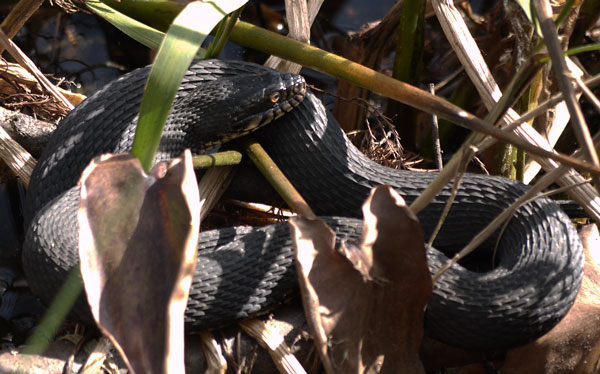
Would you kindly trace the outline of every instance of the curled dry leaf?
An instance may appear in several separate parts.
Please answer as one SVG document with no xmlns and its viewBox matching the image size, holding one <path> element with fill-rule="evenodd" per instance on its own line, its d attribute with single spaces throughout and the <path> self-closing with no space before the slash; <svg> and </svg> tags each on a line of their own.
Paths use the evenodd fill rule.
<svg viewBox="0 0 600 374">
<path fill-rule="evenodd" d="M 370 196 L 362 207 L 365 220 L 361 242 L 357 244 L 347 242 L 336 245 L 335 233 L 320 220 L 297 217 L 291 220 L 292 237 L 296 248 L 297 263 L 305 312 L 323 362 L 328 373 L 422 373 L 423 369 L 418 353 L 423 333 L 423 311 L 431 292 L 431 279 L 427 264 L 422 231 L 416 216 L 407 208 L 403 199 L 389 186 L 379 186 L 372 190 Z"/>
<path fill-rule="evenodd" d="M 502 373 L 562 373 L 591 374 L 600 372 L 600 326 L 597 322 L 600 318 L 600 237 L 597 225 L 587 225 L 580 232 L 585 254 L 584 276 L 580 290 L 574 305 L 564 319 L 548 333 L 534 342 L 522 347 L 510 350 L 502 368 Z"/>
<path fill-rule="evenodd" d="M 183 373 L 184 329 L 183 317 L 195 265 L 199 226 L 199 195 L 190 154 L 187 150 L 183 156 L 173 160 L 168 167 L 163 163 L 157 165 L 148 176 L 144 173 L 137 159 L 128 155 L 102 156 L 93 160 L 83 173 L 81 180 L 81 200 L 78 216 L 80 229 L 79 250 L 83 280 L 93 315 L 102 330 L 112 341 L 122 354 L 129 367 L 138 373 Z"/>
</svg>

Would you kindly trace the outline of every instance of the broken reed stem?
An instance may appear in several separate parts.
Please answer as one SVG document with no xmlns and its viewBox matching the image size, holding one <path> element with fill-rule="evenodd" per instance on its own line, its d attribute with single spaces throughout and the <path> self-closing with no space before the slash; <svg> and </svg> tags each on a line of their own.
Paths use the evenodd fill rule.
<svg viewBox="0 0 600 374">
<path fill-rule="evenodd" d="M 17 142 L 0 126 L 0 144 L 2 145 L 0 148 L 0 157 L 16 176 L 18 176 L 26 189 L 29 186 L 31 175 L 36 164 L 34 157 Z"/>
<path fill-rule="evenodd" d="M 211 331 L 202 331 L 200 334 L 201 342 L 206 361 L 207 370 L 206 373 L 225 373 L 227 369 L 227 361 L 222 351 L 221 347 L 215 339 Z"/>
</svg>

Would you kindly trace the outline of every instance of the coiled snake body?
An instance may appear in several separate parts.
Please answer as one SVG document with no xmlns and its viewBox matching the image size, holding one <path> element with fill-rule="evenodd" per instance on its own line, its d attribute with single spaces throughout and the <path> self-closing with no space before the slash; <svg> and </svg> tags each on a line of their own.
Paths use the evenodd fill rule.
<svg viewBox="0 0 600 374">
<path fill-rule="evenodd" d="M 457 265 L 448 270 L 435 285 L 426 310 L 426 334 L 453 345 L 481 350 L 504 348 L 523 344 L 545 333 L 565 315 L 573 303 L 582 279 L 583 255 L 577 233 L 565 214 L 550 200 L 540 199 L 518 209 L 500 238 L 494 269 L 470 269 Z M 137 113 L 149 67 L 131 73 L 113 82 L 83 103 L 64 119 L 40 159 L 33 175 L 26 206 L 27 235 L 23 255 L 24 268 L 32 290 L 46 301 L 52 299 L 71 268 L 77 264 L 77 208 L 80 194 L 76 184 L 83 169 L 95 155 L 108 152 L 128 152 L 132 143 Z M 410 204 L 433 178 L 433 174 L 393 170 L 372 163 L 350 143 L 335 120 L 312 93 L 307 92 L 304 101 L 289 113 L 254 134 L 318 215 L 333 216 L 326 219 L 341 239 L 359 238 L 362 228 L 361 220 L 340 217 L 360 217 L 360 207 L 372 187 L 381 184 L 392 185 Z M 286 222 L 266 227 L 240 227 L 201 232 L 197 265 L 186 313 L 186 326 L 190 329 L 209 328 L 263 311 L 293 294 L 297 289 L 292 247 Z M 526 186 L 504 178 L 474 175 L 466 175 L 450 212 L 428 255 L 429 265 L 435 270 L 491 220 L 526 190 Z M 188 144 L 206 138 L 202 124 L 184 128 L 176 119 L 195 105 L 189 97 L 233 96 L 231 104 L 241 101 L 229 78 L 257 75 L 269 70 L 255 64 L 209 60 L 195 63 L 185 76 L 165 131 L 157 159 L 169 158 L 181 153 L 184 148 L 203 149 L 202 145 Z M 438 219 L 450 191 L 448 187 L 418 215 L 427 239 Z M 498 237 L 497 233 L 478 249 L 480 256 L 490 254 Z M 74 310 L 74 315 L 84 320 L 89 314 L 85 300 L 80 300 Z M 228 107 L 222 107 L 214 113 L 233 111 Z"/>
</svg>

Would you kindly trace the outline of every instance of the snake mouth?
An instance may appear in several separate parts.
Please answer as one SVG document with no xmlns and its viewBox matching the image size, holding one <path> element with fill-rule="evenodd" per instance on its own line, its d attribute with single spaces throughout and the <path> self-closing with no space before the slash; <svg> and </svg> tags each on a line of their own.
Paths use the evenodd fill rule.
<svg viewBox="0 0 600 374">
<path fill-rule="evenodd" d="M 287 112 L 289 112 L 299 105 L 303 100 L 306 94 L 307 86 L 306 88 L 306 83 L 303 77 L 298 75 L 289 75 L 289 74 L 282 77 L 283 81 L 288 81 L 287 88 L 285 91 L 286 95 L 280 102 L 280 105 L 276 107 L 275 115 L 273 119 L 277 119 Z M 277 93 L 273 93 L 270 98 L 273 101 L 278 99 Z"/>
</svg>

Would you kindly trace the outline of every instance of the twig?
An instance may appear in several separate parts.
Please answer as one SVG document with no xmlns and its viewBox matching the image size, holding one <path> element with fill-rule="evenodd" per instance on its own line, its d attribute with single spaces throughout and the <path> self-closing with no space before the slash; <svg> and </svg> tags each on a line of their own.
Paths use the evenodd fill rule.
<svg viewBox="0 0 600 374">
<path fill-rule="evenodd" d="M 441 145 L 440 146 L 439 130 L 438 119 L 436 115 L 432 115 L 432 140 L 433 144 L 434 156 L 435 165 L 436 169 L 441 170 L 443 167 Z M 435 85 L 432 83 L 430 83 L 429 87 L 429 91 L 433 96 L 435 93 Z"/>
<path fill-rule="evenodd" d="M 584 95 L 589 102 L 589 103 L 593 105 L 597 112 L 600 113 L 600 101 L 580 78 L 575 78 L 575 81 L 580 89 L 581 89 Z"/>
<path fill-rule="evenodd" d="M 410 209 L 416 214 L 422 210 L 430 201 L 434 199 L 437 195 L 451 179 L 455 177 L 460 169 L 461 162 L 464 158 L 469 160 L 479 151 L 475 146 L 463 147 L 460 154 L 457 152 L 451 160 L 440 172 L 428 186 L 410 206 Z"/>
<path fill-rule="evenodd" d="M 474 155 L 474 151 L 470 152 L 466 150 L 470 149 L 465 147 L 465 151 L 463 155 L 461 164 L 454 178 L 454 182 L 452 188 L 451 193 L 447 200 L 443 210 L 437 224 L 430 237 L 428 242 L 428 246 L 432 246 L 434 241 L 442 226 L 451 208 L 461 184 L 466 170 L 466 168 L 469 163 Z"/>
</svg>

